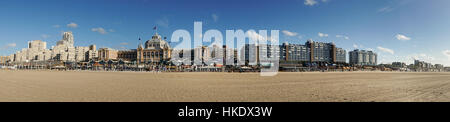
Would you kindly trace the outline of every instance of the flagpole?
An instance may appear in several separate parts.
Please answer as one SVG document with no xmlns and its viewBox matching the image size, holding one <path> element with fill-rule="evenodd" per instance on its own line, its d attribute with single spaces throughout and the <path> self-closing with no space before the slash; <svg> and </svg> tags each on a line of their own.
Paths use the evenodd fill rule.
<svg viewBox="0 0 450 122">
<path fill-rule="evenodd" d="M 142 32 L 138 35 L 138 39 L 139 43 L 138 41 L 139 44 L 138 45 L 142 44 L 141 37 L 143 35 Z"/>
</svg>

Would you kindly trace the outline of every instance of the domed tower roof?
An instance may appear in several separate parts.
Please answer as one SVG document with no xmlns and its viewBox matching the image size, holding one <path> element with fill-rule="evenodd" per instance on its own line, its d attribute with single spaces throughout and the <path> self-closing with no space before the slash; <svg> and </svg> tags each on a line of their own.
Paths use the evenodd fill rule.
<svg viewBox="0 0 450 122">
<path fill-rule="evenodd" d="M 159 39 L 160 41 L 161 37 L 158 33 L 156 33 L 152 36 L 152 40 L 155 39 Z"/>
<path fill-rule="evenodd" d="M 163 49 L 167 48 L 169 49 L 170 47 L 168 43 L 164 40 L 161 37 L 158 33 L 155 33 L 149 41 L 148 39 L 145 43 L 145 49 Z"/>
</svg>

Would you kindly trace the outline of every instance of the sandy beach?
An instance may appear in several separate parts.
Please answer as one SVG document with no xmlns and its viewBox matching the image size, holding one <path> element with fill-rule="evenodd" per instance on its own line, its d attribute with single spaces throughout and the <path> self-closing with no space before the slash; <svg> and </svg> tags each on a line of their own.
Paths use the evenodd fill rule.
<svg viewBox="0 0 450 122">
<path fill-rule="evenodd" d="M 5 102 L 17 101 L 22 102 L 91 102 L 188 102 L 213 102 L 217 101 L 226 102 L 338 102 L 342 101 L 359 102 L 371 102 L 400 101 L 405 102 L 450 101 L 450 73 L 411 73 L 389 72 L 332 72 L 328 73 L 312 72 L 280 73 L 274 77 L 262 77 L 257 73 L 162 73 L 140 72 L 100 72 L 78 71 L 9 71 L 1 70 L 0 75 L 0 101 Z"/>
</svg>

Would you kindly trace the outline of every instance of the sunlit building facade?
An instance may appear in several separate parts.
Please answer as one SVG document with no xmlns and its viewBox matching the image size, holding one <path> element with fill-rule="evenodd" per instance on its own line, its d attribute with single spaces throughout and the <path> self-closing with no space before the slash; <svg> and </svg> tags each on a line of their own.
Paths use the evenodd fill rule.
<svg viewBox="0 0 450 122">
<path fill-rule="evenodd" d="M 372 66 L 377 65 L 377 54 L 375 52 L 371 51 L 361 50 L 356 49 L 354 50 L 349 52 L 349 63 L 353 65 L 368 66 Z"/>
</svg>

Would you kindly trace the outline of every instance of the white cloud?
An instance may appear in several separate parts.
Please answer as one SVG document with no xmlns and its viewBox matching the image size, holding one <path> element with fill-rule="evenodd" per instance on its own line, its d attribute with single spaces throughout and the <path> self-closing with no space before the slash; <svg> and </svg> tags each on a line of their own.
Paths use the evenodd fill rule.
<svg viewBox="0 0 450 122">
<path fill-rule="evenodd" d="M 111 29 L 109 29 L 109 32 L 115 32 L 115 30 Z"/>
<path fill-rule="evenodd" d="M 266 40 L 266 38 L 260 35 L 254 31 L 249 31 L 247 34 L 249 35 L 247 36 L 253 40 L 258 40 L 259 39 Z"/>
<path fill-rule="evenodd" d="M 397 40 L 404 41 L 412 40 L 411 39 L 411 38 L 401 34 L 398 34 L 395 36 Z"/>
<path fill-rule="evenodd" d="M 364 49 L 365 48 L 364 45 L 361 45 L 353 44 L 353 48 L 358 49 Z M 366 48 L 366 50 L 368 49 L 370 48 Z"/>
<path fill-rule="evenodd" d="M 263 39 L 263 37 L 257 33 L 253 31 L 249 31 L 247 34 L 250 39 L 254 40 Z"/>
<path fill-rule="evenodd" d="M 305 0 L 304 3 L 305 5 L 312 6 L 318 3 L 316 0 Z"/>
<path fill-rule="evenodd" d="M 394 51 L 391 49 L 386 48 L 378 46 L 377 49 L 383 52 L 387 53 L 394 54 Z"/>
<path fill-rule="evenodd" d="M 421 53 L 417 54 L 411 54 L 406 57 L 406 58 L 408 61 L 419 60 L 428 62 L 432 62 L 436 59 L 432 56 L 430 56 L 424 53 Z"/>
<path fill-rule="evenodd" d="M 128 45 L 128 43 L 124 42 L 122 43 L 119 44 L 121 45 Z"/>
<path fill-rule="evenodd" d="M 344 38 L 345 40 L 349 40 L 349 37 L 348 36 L 340 35 L 336 35 L 337 38 Z"/>
<path fill-rule="evenodd" d="M 390 12 L 394 9 L 392 7 L 388 6 L 378 9 L 378 12 L 384 12 L 382 13 L 386 12 Z"/>
<path fill-rule="evenodd" d="M 319 32 L 318 35 L 320 37 L 328 37 L 328 34 L 323 33 Z"/>
<path fill-rule="evenodd" d="M 6 47 L 16 47 L 16 43 L 10 43 L 6 45 L 8 46 Z"/>
<path fill-rule="evenodd" d="M 101 34 L 107 34 L 107 32 L 104 28 L 100 27 L 96 28 L 92 28 L 91 31 L 100 33 Z"/>
<path fill-rule="evenodd" d="M 68 24 L 67 23 L 67 27 L 73 28 L 77 28 L 78 26 L 79 25 L 73 22 L 72 22 Z"/>
<path fill-rule="evenodd" d="M 448 56 L 448 60 L 450 60 L 450 50 L 445 50 L 442 52 L 447 58 Z"/>
<path fill-rule="evenodd" d="M 291 32 L 287 30 L 283 30 L 282 33 L 287 36 L 292 36 L 290 37 L 295 36 L 297 36 L 299 34 L 295 32 Z"/>
<path fill-rule="evenodd" d="M 358 45 L 354 44 L 353 45 L 353 46 L 356 50 L 358 47 Z"/>
<path fill-rule="evenodd" d="M 16 47 L 16 43 L 10 43 L 0 48 L 1 49 L 6 49 L 14 47 Z"/>
<path fill-rule="evenodd" d="M 128 48 L 122 46 L 120 47 L 119 48 L 119 49 L 124 50 Z"/>
<path fill-rule="evenodd" d="M 44 34 L 42 34 L 41 37 L 45 39 L 50 37 L 50 35 Z"/>
<path fill-rule="evenodd" d="M 60 25 L 53 25 L 52 27 L 56 28 L 60 28 Z"/>
<path fill-rule="evenodd" d="M 308 6 L 312 6 L 318 4 L 319 4 L 319 0 L 305 0 L 304 3 L 304 4 Z M 325 2 L 323 3 L 330 1 L 328 0 L 320 0 L 321 2 Z"/>
<path fill-rule="evenodd" d="M 247 34 L 250 39 L 257 40 L 258 39 L 270 41 L 273 40 L 274 41 L 278 41 L 279 42 L 279 40 L 277 40 L 277 39 L 270 36 L 267 36 L 267 38 L 262 36 L 256 32 L 254 31 L 248 31 L 248 33 Z"/>
<path fill-rule="evenodd" d="M 157 25 L 163 27 L 168 28 L 169 26 L 169 21 L 165 16 L 164 18 L 157 20 L 156 23 Z"/>
<path fill-rule="evenodd" d="M 211 15 L 215 23 L 216 22 L 217 22 L 219 18 L 219 16 L 215 14 L 213 14 Z"/>
<path fill-rule="evenodd" d="M 267 39 L 269 40 L 267 41 L 275 41 L 279 42 L 279 40 L 277 40 L 277 39 L 270 36 L 269 35 Z"/>
</svg>

